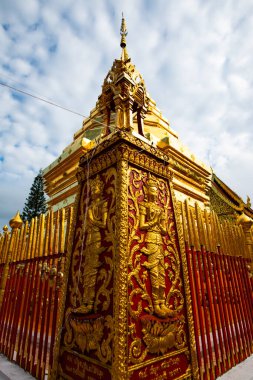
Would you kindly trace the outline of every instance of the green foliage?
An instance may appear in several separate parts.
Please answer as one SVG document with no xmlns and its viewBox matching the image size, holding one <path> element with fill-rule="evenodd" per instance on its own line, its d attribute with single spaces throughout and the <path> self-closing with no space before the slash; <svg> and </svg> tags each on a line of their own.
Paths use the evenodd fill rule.
<svg viewBox="0 0 253 380">
<path fill-rule="evenodd" d="M 46 200 L 44 190 L 44 183 L 42 174 L 42 170 L 40 170 L 39 174 L 36 176 L 32 185 L 28 198 L 26 198 L 26 200 L 21 217 L 22 217 L 23 221 L 27 221 L 30 222 L 32 218 L 46 212 L 47 210 Z"/>
</svg>

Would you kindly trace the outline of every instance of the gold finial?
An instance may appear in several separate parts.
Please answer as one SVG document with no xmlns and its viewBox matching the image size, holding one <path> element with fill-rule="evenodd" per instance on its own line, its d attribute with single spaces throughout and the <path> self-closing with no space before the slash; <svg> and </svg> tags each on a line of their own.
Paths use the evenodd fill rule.
<svg viewBox="0 0 253 380">
<path fill-rule="evenodd" d="M 120 45 L 122 48 L 122 53 L 121 57 L 122 61 L 125 61 L 129 59 L 126 47 L 126 37 L 128 33 L 127 31 L 126 24 L 123 13 L 122 11 L 122 20 L 120 32 L 121 36 L 121 41 Z"/>
<path fill-rule="evenodd" d="M 12 229 L 15 228 L 21 228 L 23 222 L 20 216 L 20 214 L 18 210 L 16 214 L 9 222 L 9 224 Z"/>
<path fill-rule="evenodd" d="M 8 226 L 6 224 L 3 228 L 4 233 L 5 232 L 8 232 Z"/>
<path fill-rule="evenodd" d="M 128 33 L 127 32 L 126 24 L 123 13 L 122 11 L 122 20 L 120 33 L 121 35 L 121 41 L 120 46 L 123 48 L 127 47 L 126 46 L 126 37 Z"/>
</svg>

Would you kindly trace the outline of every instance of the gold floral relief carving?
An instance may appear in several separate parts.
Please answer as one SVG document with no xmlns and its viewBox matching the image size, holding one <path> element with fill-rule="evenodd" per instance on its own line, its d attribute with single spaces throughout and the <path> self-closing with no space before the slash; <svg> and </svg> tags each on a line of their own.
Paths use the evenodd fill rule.
<svg viewBox="0 0 253 380">
<path fill-rule="evenodd" d="M 186 345 L 186 338 L 184 334 L 185 318 L 181 314 L 184 304 L 179 255 L 175 235 L 175 228 L 171 208 L 170 191 L 165 180 L 156 178 L 138 169 L 132 168 L 129 173 L 130 178 L 129 193 L 129 272 L 128 276 L 129 288 L 130 335 L 132 340 L 130 347 L 130 362 L 135 363 L 142 361 L 148 353 L 159 353 L 164 352 L 173 347 L 177 348 Z M 137 319 L 141 319 L 142 327 L 142 338 L 137 326 Z"/>
<path fill-rule="evenodd" d="M 186 344 L 186 334 L 184 330 L 184 324 L 185 322 L 184 317 L 177 321 L 170 321 L 165 323 L 161 323 L 158 321 L 142 319 L 142 324 L 143 340 L 147 347 L 148 352 L 158 354 L 164 354 L 170 349 L 174 347 L 178 349 L 183 348 Z"/>
<path fill-rule="evenodd" d="M 75 336 L 75 341 L 77 345 L 81 350 L 82 354 L 86 351 L 88 353 L 92 350 L 96 350 L 99 348 L 99 344 L 102 339 L 103 335 L 103 318 L 99 318 L 93 321 L 86 321 L 83 323 L 75 319 L 71 319 L 70 324 L 74 332 Z"/>
<path fill-rule="evenodd" d="M 106 363 L 111 361 L 112 355 L 111 344 L 113 336 L 113 320 L 112 316 L 101 317 L 94 319 L 84 319 L 77 315 L 69 314 L 66 324 L 66 328 L 67 332 L 64 337 L 64 342 L 65 346 L 69 349 L 74 349 L 78 348 L 82 354 L 90 354 L 91 351 L 93 351 L 97 357 L 102 363 Z"/>
</svg>

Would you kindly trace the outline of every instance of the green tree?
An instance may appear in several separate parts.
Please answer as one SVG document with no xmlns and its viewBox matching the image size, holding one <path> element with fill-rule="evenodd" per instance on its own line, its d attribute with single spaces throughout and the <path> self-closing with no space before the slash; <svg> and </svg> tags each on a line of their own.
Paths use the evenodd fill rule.
<svg viewBox="0 0 253 380">
<path fill-rule="evenodd" d="M 27 221 L 30 222 L 32 218 L 46 212 L 47 211 L 46 200 L 44 190 L 44 183 L 42 174 L 42 170 L 40 170 L 38 175 L 35 178 L 31 188 L 30 191 L 28 198 L 26 198 L 26 200 L 21 217 L 22 217 L 23 221 Z"/>
</svg>

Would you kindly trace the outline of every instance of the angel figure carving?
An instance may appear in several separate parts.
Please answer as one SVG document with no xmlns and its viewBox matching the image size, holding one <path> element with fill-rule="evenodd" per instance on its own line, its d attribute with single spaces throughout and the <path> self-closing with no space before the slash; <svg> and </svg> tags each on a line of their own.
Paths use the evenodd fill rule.
<svg viewBox="0 0 253 380">
<path fill-rule="evenodd" d="M 145 239 L 145 247 L 140 250 L 147 256 L 147 260 L 142 264 L 149 272 L 152 291 L 152 297 L 154 312 L 157 316 L 163 318 L 172 317 L 175 315 L 175 311 L 171 310 L 165 303 L 166 298 L 165 293 L 165 267 L 163 241 L 162 236 L 167 234 L 166 230 L 165 215 L 164 209 L 157 203 L 158 185 L 157 181 L 155 179 L 149 178 L 146 183 L 147 193 L 147 201 L 142 202 L 139 207 L 140 217 L 140 223 L 139 225 L 141 230 L 146 230 L 147 232 Z"/>
<path fill-rule="evenodd" d="M 87 236 L 86 241 L 86 245 L 84 253 L 85 261 L 83 267 L 82 279 L 83 289 L 82 305 L 74 311 L 81 313 L 90 313 L 94 311 L 95 288 L 98 270 L 100 265 L 99 258 L 100 255 L 104 250 L 101 243 L 101 230 L 106 228 L 106 224 L 108 215 L 108 208 L 107 201 L 102 200 L 103 184 L 98 175 L 95 179 L 91 180 L 90 186 L 91 192 L 91 203 L 87 210 L 86 225 Z"/>
</svg>

